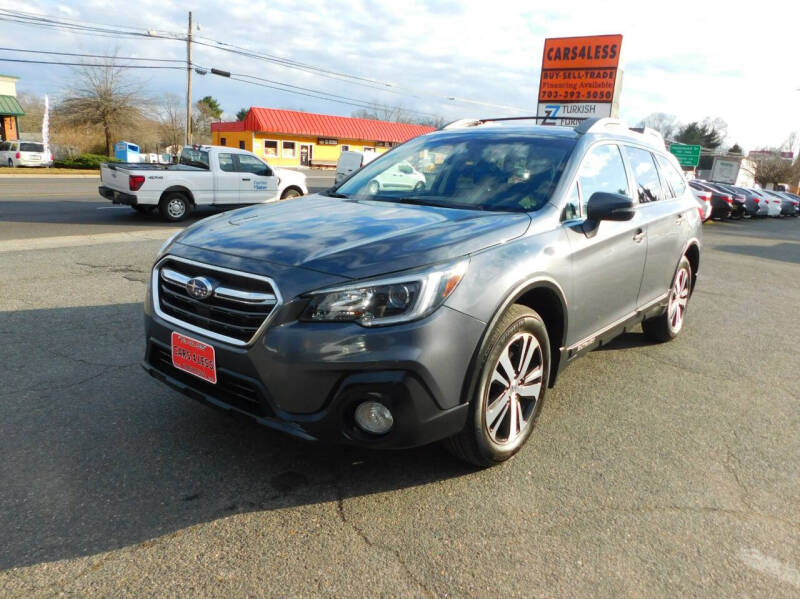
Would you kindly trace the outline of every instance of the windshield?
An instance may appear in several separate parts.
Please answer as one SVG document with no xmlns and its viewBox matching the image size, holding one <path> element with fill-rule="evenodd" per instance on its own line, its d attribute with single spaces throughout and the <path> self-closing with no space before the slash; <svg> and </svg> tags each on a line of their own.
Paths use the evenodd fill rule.
<svg viewBox="0 0 800 599">
<path fill-rule="evenodd" d="M 184 148 L 181 153 L 179 163 L 183 165 L 196 167 L 208 170 L 209 168 L 209 155 L 208 151 L 191 148 Z"/>
<path fill-rule="evenodd" d="M 39 143 L 22 142 L 20 145 L 20 151 L 31 152 L 37 152 L 39 153 L 44 152 L 44 148 L 43 144 Z"/>
<path fill-rule="evenodd" d="M 530 135 L 515 133 L 473 131 L 469 133 L 423 136 L 396 148 L 367 165 L 336 189 L 337 193 L 351 198 L 416 203 L 448 207 L 495 211 L 532 211 L 540 209 L 549 200 L 575 144 L 575 139 L 542 134 Z"/>
</svg>

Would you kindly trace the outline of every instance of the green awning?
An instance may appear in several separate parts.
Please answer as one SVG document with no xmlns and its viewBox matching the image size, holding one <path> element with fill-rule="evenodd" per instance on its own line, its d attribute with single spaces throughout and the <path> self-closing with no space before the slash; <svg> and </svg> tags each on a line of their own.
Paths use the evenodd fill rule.
<svg viewBox="0 0 800 599">
<path fill-rule="evenodd" d="M 0 95 L 0 115 L 5 116 L 23 116 L 25 113 L 21 106 L 17 100 L 16 97 L 8 95 Z"/>
</svg>

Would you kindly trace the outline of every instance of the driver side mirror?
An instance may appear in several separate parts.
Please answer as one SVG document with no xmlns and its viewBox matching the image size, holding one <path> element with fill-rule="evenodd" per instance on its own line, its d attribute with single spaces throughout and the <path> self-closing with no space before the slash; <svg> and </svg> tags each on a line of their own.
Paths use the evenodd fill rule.
<svg viewBox="0 0 800 599">
<path fill-rule="evenodd" d="M 634 202 L 629 196 L 615 193 L 595 192 L 589 199 L 587 206 L 587 220 L 598 223 L 603 220 L 616 221 L 625 221 L 630 220 L 634 217 L 636 208 Z"/>
<path fill-rule="evenodd" d="M 629 196 L 620 194 L 603 192 L 595 192 L 588 200 L 586 214 L 586 219 L 583 224 L 583 232 L 587 237 L 591 237 L 596 233 L 601 221 L 605 220 L 610 221 L 625 221 L 630 220 L 634 217 L 636 209 L 634 202 Z"/>
</svg>

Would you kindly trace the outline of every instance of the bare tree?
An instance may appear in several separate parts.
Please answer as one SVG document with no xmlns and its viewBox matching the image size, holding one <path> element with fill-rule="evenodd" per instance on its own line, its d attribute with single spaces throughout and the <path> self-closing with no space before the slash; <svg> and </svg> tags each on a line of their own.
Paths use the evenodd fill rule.
<svg viewBox="0 0 800 599">
<path fill-rule="evenodd" d="M 164 98 L 159 108 L 159 112 L 158 119 L 161 142 L 173 150 L 183 144 L 186 120 L 185 115 L 185 106 L 181 98 L 173 94 L 168 94 Z"/>
<path fill-rule="evenodd" d="M 360 109 L 352 113 L 353 117 L 400 123 L 406 123 L 432 126 L 438 128 L 445 124 L 444 118 L 437 116 L 428 117 L 419 115 L 400 106 L 393 106 L 377 102 L 371 102 L 374 108 L 370 109 Z"/>
<path fill-rule="evenodd" d="M 671 114 L 656 112 L 648 115 L 638 123 L 638 127 L 647 127 L 660 132 L 665 139 L 672 139 L 678 132 L 680 128 L 680 124 L 676 116 Z"/>
<path fill-rule="evenodd" d="M 25 112 L 25 114 L 19 117 L 19 130 L 21 134 L 36 134 L 41 133 L 44 110 L 44 98 L 30 93 L 18 93 L 17 99 Z"/>
<path fill-rule="evenodd" d="M 755 165 L 755 181 L 762 186 L 766 186 L 770 184 L 776 185 L 778 184 L 796 180 L 796 175 L 791 161 L 780 157 L 777 151 L 773 155 L 753 159 L 751 154 L 751 160 L 753 160 Z"/>
<path fill-rule="evenodd" d="M 128 77 L 127 69 L 116 65 L 114 59 L 105 59 L 104 66 L 88 63 L 76 70 L 74 87 L 66 92 L 60 106 L 61 115 L 65 124 L 72 125 L 92 125 L 101 128 L 105 139 L 105 153 L 111 155 L 113 136 L 126 128 L 134 126 L 144 118 L 142 107 L 146 101 L 139 91 L 140 85 Z"/>
</svg>

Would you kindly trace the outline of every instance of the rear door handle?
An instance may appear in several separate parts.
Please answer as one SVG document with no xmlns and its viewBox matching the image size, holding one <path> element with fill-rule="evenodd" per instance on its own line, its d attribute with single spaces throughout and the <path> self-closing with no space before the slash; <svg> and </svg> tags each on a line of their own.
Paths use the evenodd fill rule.
<svg viewBox="0 0 800 599">
<path fill-rule="evenodd" d="M 643 230 L 639 229 L 633 237 L 633 240 L 637 243 L 641 243 L 644 238 L 644 234 Z"/>
</svg>

